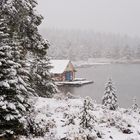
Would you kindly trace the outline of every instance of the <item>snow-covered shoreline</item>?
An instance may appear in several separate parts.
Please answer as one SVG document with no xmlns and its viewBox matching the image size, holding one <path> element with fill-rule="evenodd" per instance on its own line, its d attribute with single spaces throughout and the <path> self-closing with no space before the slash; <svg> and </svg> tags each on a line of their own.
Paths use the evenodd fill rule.
<svg viewBox="0 0 140 140">
<path fill-rule="evenodd" d="M 129 60 L 125 58 L 118 59 L 114 59 L 102 58 L 88 58 L 90 59 L 83 61 L 85 60 L 77 61 L 73 61 L 73 63 L 75 66 L 76 67 L 86 67 L 96 65 L 101 65 L 116 64 L 140 64 L 140 59 L 131 59 Z"/>
<path fill-rule="evenodd" d="M 83 103 L 84 99 L 82 98 L 74 99 L 60 96 L 60 97 L 50 99 L 48 98 L 40 98 L 42 97 L 34 98 L 31 100 L 36 101 L 34 105 L 35 111 L 35 112 L 34 116 L 39 125 L 42 125 L 42 129 L 45 126 L 49 127 L 48 128 L 48 133 L 47 131 L 44 137 L 30 137 L 30 140 L 61 140 L 65 138 L 65 140 L 83 140 L 84 135 L 89 132 L 84 131 L 83 133 L 79 133 L 80 131 L 79 121 L 80 111 L 83 106 Z M 118 108 L 116 111 L 112 111 L 99 104 L 96 104 L 93 100 L 93 103 L 94 107 L 92 112 L 90 113 L 95 116 L 96 120 L 94 124 L 94 131 L 100 133 L 101 137 L 98 137 L 96 133 L 95 136 L 93 140 L 103 140 L 101 139 L 108 140 L 139 140 L 140 138 L 140 114 L 132 111 L 131 109 Z M 65 125 L 69 119 L 67 116 L 73 117 L 74 124 Z M 28 138 L 22 137 L 21 140 L 28 140 Z"/>
</svg>

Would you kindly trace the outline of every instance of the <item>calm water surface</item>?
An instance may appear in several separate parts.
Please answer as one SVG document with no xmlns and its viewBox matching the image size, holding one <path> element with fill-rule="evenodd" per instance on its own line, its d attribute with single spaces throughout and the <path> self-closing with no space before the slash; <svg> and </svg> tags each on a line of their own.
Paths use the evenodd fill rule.
<svg viewBox="0 0 140 140">
<path fill-rule="evenodd" d="M 116 92 L 118 99 L 119 105 L 122 107 L 129 107 L 131 106 L 133 97 L 135 97 L 137 98 L 137 102 L 140 106 L 140 64 L 108 64 L 104 65 L 95 65 L 90 67 L 82 68 L 77 68 L 76 78 L 77 77 L 85 78 L 89 80 L 93 80 L 95 82 L 92 84 L 86 85 L 79 87 L 65 87 L 64 86 L 63 91 L 68 92 L 70 92 L 75 95 L 79 95 L 83 97 L 88 96 L 92 97 L 95 100 L 99 103 L 101 103 L 101 99 L 103 95 L 104 91 L 105 84 L 108 80 L 111 77 L 114 83 L 114 85 L 117 91 Z"/>
</svg>

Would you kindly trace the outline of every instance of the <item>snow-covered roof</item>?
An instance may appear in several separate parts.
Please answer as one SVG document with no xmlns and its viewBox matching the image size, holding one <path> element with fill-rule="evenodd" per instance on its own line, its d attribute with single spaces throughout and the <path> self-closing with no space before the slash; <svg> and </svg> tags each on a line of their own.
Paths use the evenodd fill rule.
<svg viewBox="0 0 140 140">
<path fill-rule="evenodd" d="M 52 73 L 56 74 L 60 74 L 64 72 L 66 68 L 70 61 L 71 60 L 50 60 L 51 65 L 53 68 L 49 71 Z"/>
</svg>

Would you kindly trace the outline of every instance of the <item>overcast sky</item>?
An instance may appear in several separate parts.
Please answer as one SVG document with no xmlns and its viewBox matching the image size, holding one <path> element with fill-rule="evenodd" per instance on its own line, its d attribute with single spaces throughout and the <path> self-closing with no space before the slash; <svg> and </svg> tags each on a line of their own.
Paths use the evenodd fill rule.
<svg viewBox="0 0 140 140">
<path fill-rule="evenodd" d="M 44 16 L 44 20 L 40 28 L 51 28 L 78 29 L 93 29 L 94 31 L 109 32 L 117 33 L 122 34 L 127 34 L 133 36 L 139 36 L 140 38 L 140 0 L 38 0 L 38 11 Z"/>
</svg>

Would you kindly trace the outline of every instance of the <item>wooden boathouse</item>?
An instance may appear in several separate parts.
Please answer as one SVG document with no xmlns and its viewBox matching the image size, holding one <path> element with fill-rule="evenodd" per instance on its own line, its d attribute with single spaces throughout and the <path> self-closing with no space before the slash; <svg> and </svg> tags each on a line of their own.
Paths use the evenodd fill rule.
<svg viewBox="0 0 140 140">
<path fill-rule="evenodd" d="M 50 71 L 53 76 L 53 79 L 56 81 L 73 81 L 75 78 L 75 73 L 76 71 L 71 61 L 69 60 L 50 60 L 50 61 L 52 68 L 51 67 Z"/>
</svg>

